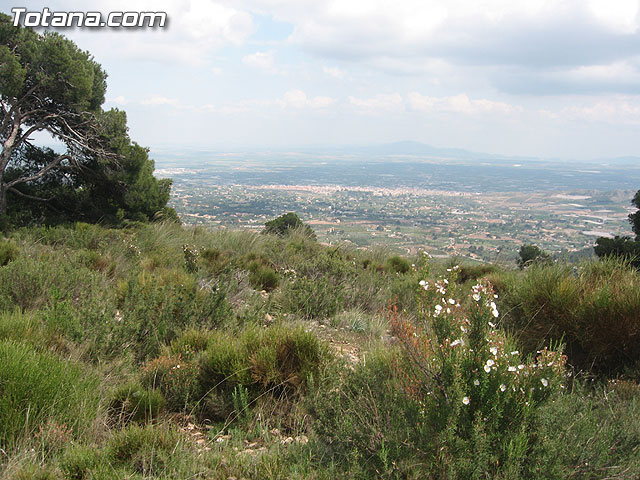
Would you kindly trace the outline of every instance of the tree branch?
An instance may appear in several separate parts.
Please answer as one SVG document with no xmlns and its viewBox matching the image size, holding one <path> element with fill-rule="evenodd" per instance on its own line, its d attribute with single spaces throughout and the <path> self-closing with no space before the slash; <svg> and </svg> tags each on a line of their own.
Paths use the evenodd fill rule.
<svg viewBox="0 0 640 480">
<path fill-rule="evenodd" d="M 39 179 L 52 169 L 56 167 L 61 161 L 66 159 L 71 161 L 72 157 L 70 155 L 64 154 L 58 156 L 38 172 L 32 175 L 27 177 L 23 177 L 19 178 L 7 183 L 5 187 L 10 188 L 19 183 L 24 183 Z"/>
<path fill-rule="evenodd" d="M 45 202 L 49 202 L 53 197 L 45 199 L 46 198 L 42 198 L 35 196 L 29 195 L 22 192 L 21 192 L 14 187 L 9 187 L 8 190 L 22 197 L 32 200 L 40 201 Z"/>
</svg>

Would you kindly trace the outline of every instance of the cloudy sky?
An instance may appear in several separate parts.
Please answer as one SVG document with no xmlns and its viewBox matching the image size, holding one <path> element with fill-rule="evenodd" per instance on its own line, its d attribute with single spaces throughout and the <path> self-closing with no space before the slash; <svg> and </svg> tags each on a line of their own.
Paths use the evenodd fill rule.
<svg viewBox="0 0 640 480">
<path fill-rule="evenodd" d="M 92 29 L 63 31 L 82 48 L 90 51 L 109 73 L 106 106 L 126 109 L 132 138 L 147 146 L 208 148 L 370 144 L 407 140 L 493 153 L 583 159 L 640 154 L 640 0 L 442 0 L 163 0 L 86 2 L 70 0 L 14 3 L 1 0 L 5 14 L 14 6 L 27 5 L 31 12 L 47 6 L 53 11 L 167 11 L 170 25 L 163 29 Z"/>
</svg>

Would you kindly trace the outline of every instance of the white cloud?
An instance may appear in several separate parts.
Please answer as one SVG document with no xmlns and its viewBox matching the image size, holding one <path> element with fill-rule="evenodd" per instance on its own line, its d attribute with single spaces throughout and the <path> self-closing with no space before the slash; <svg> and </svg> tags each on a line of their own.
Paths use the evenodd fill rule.
<svg viewBox="0 0 640 480">
<path fill-rule="evenodd" d="M 330 97 L 324 96 L 317 96 L 309 99 L 304 92 L 300 90 L 292 90 L 285 92 L 280 103 L 284 107 L 291 107 L 299 109 L 301 108 L 322 109 L 330 106 L 337 102 L 336 100 Z"/>
<path fill-rule="evenodd" d="M 120 95 L 113 98 L 107 98 L 106 101 L 114 104 L 123 106 L 127 104 L 128 103 L 126 99 L 123 95 Z"/>
<path fill-rule="evenodd" d="M 323 67 L 323 72 L 327 75 L 334 78 L 339 79 L 343 79 L 345 75 L 343 71 L 336 67 L 325 67 L 327 66 Z"/>
<path fill-rule="evenodd" d="M 174 107 L 179 108 L 183 107 L 182 103 L 177 99 L 173 98 L 169 98 L 159 95 L 152 95 L 152 96 L 142 100 L 139 102 L 143 105 L 153 106 L 164 105 L 169 105 Z"/>
<path fill-rule="evenodd" d="M 166 64 L 175 63 L 197 66 L 207 64 L 210 53 L 226 45 L 241 46 L 256 29 L 251 14 L 245 11 L 218 1 L 202 0 L 139 0 L 132 6 L 131 2 L 123 0 L 110 0 L 92 3 L 90 11 L 102 11 L 105 15 L 112 11 L 163 11 L 167 13 L 167 26 L 163 28 L 144 28 L 132 30 L 110 29 L 109 35 L 84 29 L 72 30 L 64 33 L 93 53 L 97 58 L 103 59 L 112 58 L 142 61 L 154 61 Z M 67 9 L 88 10 L 85 2 L 68 1 L 47 4 L 52 11 Z"/>
<path fill-rule="evenodd" d="M 441 97 L 425 96 L 415 92 L 407 94 L 407 100 L 409 105 L 413 110 L 426 113 L 437 112 L 443 112 L 464 114 L 468 115 L 494 113 L 506 115 L 524 111 L 522 107 L 513 105 L 503 102 L 484 99 L 471 99 L 464 93 L 453 96 Z"/>
<path fill-rule="evenodd" d="M 404 110 L 404 102 L 402 96 L 398 93 L 391 94 L 379 94 L 373 97 L 363 99 L 350 96 L 348 98 L 348 103 L 354 106 L 359 110 L 365 113 L 377 113 L 400 112 Z"/>
<path fill-rule="evenodd" d="M 273 74 L 278 72 L 277 68 L 274 66 L 275 60 L 274 58 L 275 52 L 273 50 L 265 52 L 256 52 L 252 54 L 247 55 L 242 59 L 243 63 L 249 66 L 257 68 L 269 73 Z"/>
<path fill-rule="evenodd" d="M 622 96 L 569 106 L 555 110 L 547 109 L 542 109 L 538 111 L 543 117 L 555 120 L 582 121 L 589 122 L 598 122 L 612 124 L 626 124 L 635 125 L 640 124 L 640 96 Z"/>
</svg>

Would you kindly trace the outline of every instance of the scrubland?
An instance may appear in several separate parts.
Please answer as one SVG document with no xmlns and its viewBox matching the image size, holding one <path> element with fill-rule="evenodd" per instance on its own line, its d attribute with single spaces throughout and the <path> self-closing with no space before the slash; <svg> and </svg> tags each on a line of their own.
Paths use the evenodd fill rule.
<svg viewBox="0 0 640 480">
<path fill-rule="evenodd" d="M 407 259 L 385 250 L 322 246 L 299 230 L 284 237 L 236 231 L 213 231 L 170 224 L 132 225 L 118 230 L 80 223 L 67 227 L 19 229 L 0 240 L 0 473 L 2 479 L 267 479 L 400 478 L 467 479 L 638 478 L 640 467 L 640 284 L 638 272 L 622 261 L 604 260 L 572 265 L 545 263 L 519 270 L 496 266 L 436 262 L 423 254 Z"/>
</svg>

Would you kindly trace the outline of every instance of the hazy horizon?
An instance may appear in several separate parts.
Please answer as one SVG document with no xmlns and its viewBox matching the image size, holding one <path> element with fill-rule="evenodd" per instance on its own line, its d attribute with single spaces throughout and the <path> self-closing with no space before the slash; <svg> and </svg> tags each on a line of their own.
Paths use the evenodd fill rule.
<svg viewBox="0 0 640 480">
<path fill-rule="evenodd" d="M 491 0 L 480 5 L 465 2 L 408 0 L 394 4 L 382 1 L 161 0 L 136 2 L 134 7 L 122 0 L 83 2 L 76 0 L 29 1 L 28 11 L 115 11 L 119 10 L 166 11 L 169 19 L 167 28 L 125 30 L 116 28 L 64 29 L 60 31 L 92 54 L 109 74 L 106 107 L 126 110 L 132 139 L 153 148 L 247 148 L 280 149 L 290 146 L 366 145 L 412 140 L 444 148 L 459 148 L 498 155 L 586 160 L 636 155 L 640 145 L 640 9 L 638 0 L 544 2 Z M 11 5 L 1 9 L 10 15 Z"/>
</svg>

